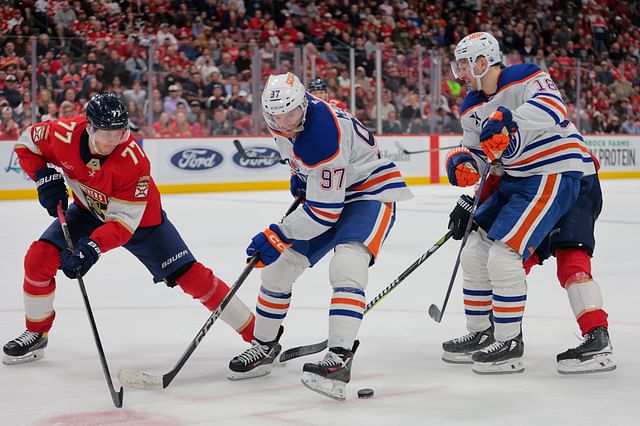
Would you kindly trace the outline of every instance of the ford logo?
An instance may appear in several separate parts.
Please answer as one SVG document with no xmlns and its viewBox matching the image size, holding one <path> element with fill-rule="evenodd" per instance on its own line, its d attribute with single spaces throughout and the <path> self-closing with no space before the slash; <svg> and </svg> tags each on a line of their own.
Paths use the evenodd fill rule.
<svg viewBox="0 0 640 426">
<path fill-rule="evenodd" d="M 180 169 L 190 171 L 201 171 L 214 168 L 221 164 L 223 160 L 223 155 L 214 150 L 206 148 L 189 148 L 173 154 L 170 160 L 174 166 Z"/>
<path fill-rule="evenodd" d="M 278 151 L 274 149 L 266 147 L 248 147 L 244 149 L 248 158 L 244 158 L 237 152 L 232 158 L 234 163 L 241 167 L 253 169 L 267 168 L 279 163 L 280 155 Z"/>
</svg>

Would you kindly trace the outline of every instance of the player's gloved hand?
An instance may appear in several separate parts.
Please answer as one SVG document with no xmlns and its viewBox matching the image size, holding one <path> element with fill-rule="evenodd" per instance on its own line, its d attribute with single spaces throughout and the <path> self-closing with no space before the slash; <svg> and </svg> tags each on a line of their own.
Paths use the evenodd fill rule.
<svg viewBox="0 0 640 426">
<path fill-rule="evenodd" d="M 446 161 L 447 175 L 450 183 L 455 186 L 466 187 L 475 184 L 479 179 L 479 175 L 476 162 L 471 153 L 467 148 L 462 147 L 458 147 L 449 151 Z"/>
<path fill-rule="evenodd" d="M 256 266 L 256 267 L 260 268 L 270 264 L 276 261 L 284 250 L 291 247 L 292 243 L 285 237 L 277 224 L 272 224 L 262 232 L 255 235 L 246 250 L 246 254 L 251 257 L 258 254 L 260 260 Z"/>
<path fill-rule="evenodd" d="M 50 216 L 57 217 L 57 208 L 58 202 L 62 202 L 62 209 L 66 210 L 68 206 L 68 194 L 64 179 L 63 174 L 51 167 L 47 167 L 36 171 L 35 175 L 36 179 L 35 181 L 38 193 L 39 202 L 48 212 Z"/>
<path fill-rule="evenodd" d="M 515 132 L 518 128 L 517 124 L 513 121 L 513 117 L 511 111 L 504 107 L 500 106 L 494 113 L 492 113 L 482 129 L 480 136 L 480 146 L 491 162 L 501 157 L 503 153 L 507 148 L 509 144 L 509 135 Z"/>
<path fill-rule="evenodd" d="M 464 236 L 474 203 L 474 198 L 468 195 L 464 194 L 458 200 L 454 208 L 449 215 L 450 218 L 448 227 L 452 232 L 452 238 L 455 240 L 461 240 Z"/>
<path fill-rule="evenodd" d="M 67 250 L 63 250 L 61 258 L 61 268 L 64 274 L 71 279 L 76 278 L 78 273 L 83 277 L 88 271 L 97 261 L 101 253 L 100 248 L 96 242 L 89 238 L 85 237 L 80 239 L 76 245 L 74 252 L 71 255 Z"/>
<path fill-rule="evenodd" d="M 306 195 L 306 182 L 302 181 L 302 179 L 295 173 L 291 175 L 290 182 L 290 190 L 291 194 L 295 197 L 301 196 L 304 198 Z"/>
</svg>

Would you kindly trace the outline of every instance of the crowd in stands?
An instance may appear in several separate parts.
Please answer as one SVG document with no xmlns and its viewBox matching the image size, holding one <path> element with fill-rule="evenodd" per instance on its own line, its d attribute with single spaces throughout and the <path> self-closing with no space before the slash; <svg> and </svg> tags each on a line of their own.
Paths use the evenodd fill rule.
<svg viewBox="0 0 640 426">
<path fill-rule="evenodd" d="M 85 1 L 19 0 L 0 3 L 0 140 L 16 138 L 21 130 L 33 122 L 78 114 L 91 95 L 104 91 L 113 91 L 128 104 L 132 125 L 142 136 L 169 137 L 250 134 L 254 131 L 251 78 L 263 81 L 270 73 L 293 71 L 296 47 L 315 63 L 315 75 L 327 80 L 330 97 L 350 105 L 351 86 L 355 85 L 355 115 L 374 130 L 378 113 L 382 116 L 384 133 L 460 133 L 459 112 L 465 89 L 451 74 L 449 67 L 454 45 L 466 34 L 477 31 L 491 31 L 500 41 L 506 64 L 533 63 L 548 71 L 558 85 L 572 116 L 584 133 L 640 133 L 640 7 L 637 2 L 605 0 L 543 0 L 536 2 L 516 0 L 362 0 L 356 1 L 334 0 L 313 1 L 291 0 L 182 0 Z M 429 94 L 432 50 L 441 59 L 441 98 L 432 105 Z M 379 111 L 375 104 L 375 51 L 382 51 L 382 101 Z M 355 48 L 355 81 L 350 81 L 348 48 Z M 257 50 L 262 75 L 252 76 L 252 57 Z M 424 99 L 418 86 L 420 70 L 424 73 Z M 420 64 L 417 47 L 424 48 Z M 34 67 L 37 81 L 31 81 Z M 31 40 L 37 40 L 34 53 Z"/>
</svg>

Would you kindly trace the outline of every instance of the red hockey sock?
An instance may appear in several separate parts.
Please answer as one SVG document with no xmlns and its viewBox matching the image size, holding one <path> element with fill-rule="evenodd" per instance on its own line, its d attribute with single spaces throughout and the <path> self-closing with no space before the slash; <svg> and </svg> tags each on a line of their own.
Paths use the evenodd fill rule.
<svg viewBox="0 0 640 426">
<path fill-rule="evenodd" d="M 55 315 L 53 308 L 53 300 L 56 286 L 55 275 L 60 264 L 60 257 L 58 248 L 50 243 L 38 240 L 32 243 L 27 252 L 24 259 L 24 279 L 23 283 L 26 327 L 28 331 L 45 333 L 51 330 Z"/>
<path fill-rule="evenodd" d="M 585 313 L 578 318 L 577 321 L 581 331 L 582 335 L 584 335 L 599 327 L 603 327 L 608 328 L 608 316 L 606 312 L 601 309 L 590 311 Z"/>
</svg>

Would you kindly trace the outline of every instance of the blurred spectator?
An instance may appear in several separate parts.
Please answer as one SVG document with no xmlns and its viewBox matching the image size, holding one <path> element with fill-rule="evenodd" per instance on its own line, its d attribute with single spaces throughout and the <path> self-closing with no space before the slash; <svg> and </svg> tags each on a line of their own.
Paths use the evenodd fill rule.
<svg viewBox="0 0 640 426">
<path fill-rule="evenodd" d="M 132 88 L 123 91 L 122 96 L 125 102 L 126 103 L 133 102 L 137 105 L 138 109 L 143 109 L 147 95 L 146 90 L 142 89 L 141 82 L 138 80 L 134 80 L 133 83 Z"/>
<path fill-rule="evenodd" d="M 22 97 L 20 93 L 17 89 L 17 77 L 12 74 L 7 74 L 4 80 L 4 84 L 3 95 L 9 103 L 10 108 L 16 108 L 22 101 Z"/>
<path fill-rule="evenodd" d="M 211 122 L 208 118 L 206 111 L 202 110 L 198 113 L 196 122 L 192 125 L 191 132 L 193 137 L 204 137 L 212 135 L 212 126 Z"/>
<path fill-rule="evenodd" d="M 631 115 L 629 115 L 625 120 L 620 129 L 620 133 L 627 134 L 637 135 L 640 134 L 640 126 L 637 120 Z"/>
<path fill-rule="evenodd" d="M 164 111 L 168 113 L 171 118 L 176 114 L 177 105 L 180 103 L 184 105 L 187 112 L 190 111 L 190 108 L 187 101 L 181 97 L 181 88 L 176 84 L 175 84 L 168 87 L 169 96 L 165 97 L 163 108 L 164 106 Z"/>
<path fill-rule="evenodd" d="M 173 130 L 171 124 L 171 118 L 167 112 L 162 112 L 159 118 L 153 125 L 153 137 L 166 138 L 173 136 Z"/>
<path fill-rule="evenodd" d="M 226 118 L 226 111 L 222 108 L 218 108 L 213 111 L 212 134 L 215 135 L 230 135 L 234 134 L 234 130 Z"/>
<path fill-rule="evenodd" d="M 16 140 L 20 133 L 20 128 L 18 124 L 13 117 L 13 111 L 11 107 L 6 105 L 0 107 L 0 140 Z"/>
<path fill-rule="evenodd" d="M 188 123 L 186 115 L 183 111 L 176 113 L 174 122 L 170 126 L 173 134 L 171 135 L 174 137 L 191 137 L 191 125 Z"/>
<path fill-rule="evenodd" d="M 383 127 L 382 129 L 384 134 L 403 134 L 402 129 L 400 121 L 397 118 L 397 114 L 395 109 L 388 111 L 387 118 L 383 120 Z"/>
<path fill-rule="evenodd" d="M 60 110 L 60 114 L 59 118 L 65 118 L 69 119 L 75 117 L 80 111 L 77 110 L 75 105 L 73 101 L 67 100 L 66 100 L 61 103 Z"/>
</svg>

